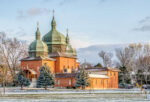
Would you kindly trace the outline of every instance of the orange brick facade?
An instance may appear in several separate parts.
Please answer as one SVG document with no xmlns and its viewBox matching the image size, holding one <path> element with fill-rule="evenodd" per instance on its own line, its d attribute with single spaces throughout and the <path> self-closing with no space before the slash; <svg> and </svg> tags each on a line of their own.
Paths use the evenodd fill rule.
<svg viewBox="0 0 150 102">
<path fill-rule="evenodd" d="M 75 73 L 75 71 L 79 69 L 80 64 L 81 63 L 77 62 L 75 58 L 59 57 L 54 57 L 55 61 L 49 60 L 35 60 L 25 61 L 21 61 L 21 68 L 24 70 L 33 69 L 37 73 L 36 77 L 37 79 L 40 73 L 39 71 L 42 66 L 46 63 L 50 68 L 50 70 L 51 70 L 53 74 L 59 74 L 63 73 L 61 74 L 67 73 L 65 74 L 69 73 L 67 74 Z M 109 70 L 105 71 L 105 72 L 108 77 L 109 78 L 101 78 L 89 77 L 90 86 L 86 87 L 86 89 L 117 89 L 118 87 L 118 71 L 110 70 Z M 56 81 L 55 87 L 73 87 L 76 81 L 75 78 L 75 76 L 71 77 L 63 77 L 55 78 L 55 83 Z M 67 69 L 67 72 L 64 72 L 64 69 Z"/>
<path fill-rule="evenodd" d="M 52 70 L 52 73 L 56 74 L 54 73 L 65 73 L 64 71 L 65 68 L 67 71 L 66 73 L 70 73 L 75 72 L 76 69 L 77 71 L 80 65 L 80 63 L 76 61 L 76 58 L 59 57 L 58 57 L 53 58 L 57 60 L 54 61 L 50 60 L 41 60 L 43 59 L 39 60 L 26 60 L 28 61 L 24 60 L 26 61 L 22 60 L 21 63 L 21 67 L 23 70 L 32 69 L 35 71 L 36 71 L 37 75 L 37 79 L 40 73 L 39 71 L 42 66 L 46 63 L 50 68 L 51 72 Z"/>
<path fill-rule="evenodd" d="M 118 87 L 118 71 L 114 71 L 110 70 L 106 72 L 108 73 L 107 74 L 109 78 L 97 78 L 89 77 L 90 86 L 86 87 L 86 89 L 117 89 Z M 61 78 L 56 78 L 56 85 L 54 86 L 59 87 L 74 87 L 75 83 L 76 82 L 75 77 L 67 78 L 63 78 L 63 77 Z"/>
</svg>

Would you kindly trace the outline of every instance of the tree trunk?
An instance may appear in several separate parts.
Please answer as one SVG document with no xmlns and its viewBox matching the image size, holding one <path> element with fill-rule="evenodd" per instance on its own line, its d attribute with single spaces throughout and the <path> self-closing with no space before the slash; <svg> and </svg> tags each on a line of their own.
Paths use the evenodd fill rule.
<svg viewBox="0 0 150 102">
<path fill-rule="evenodd" d="M 45 90 L 47 90 L 47 86 L 45 86 Z"/>
<path fill-rule="evenodd" d="M 23 90 L 23 85 L 21 85 L 21 90 Z"/>
<path fill-rule="evenodd" d="M 85 90 L 85 86 L 82 86 L 82 90 Z"/>
<path fill-rule="evenodd" d="M 5 79 L 3 79 L 3 92 L 5 96 Z"/>
</svg>

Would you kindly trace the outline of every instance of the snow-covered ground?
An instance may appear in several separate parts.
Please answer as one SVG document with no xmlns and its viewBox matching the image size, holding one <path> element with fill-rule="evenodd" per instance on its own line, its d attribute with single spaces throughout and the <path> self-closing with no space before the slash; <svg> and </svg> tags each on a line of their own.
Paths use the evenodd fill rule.
<svg viewBox="0 0 150 102">
<path fill-rule="evenodd" d="M 43 89 L 37 90 L 20 90 L 20 88 L 7 88 L 6 91 L 6 95 L 4 96 L 0 96 L 0 102 L 61 102 L 59 101 L 64 102 L 150 102 L 150 99 L 148 99 L 146 98 L 146 94 L 139 94 L 141 93 L 139 89 L 126 89 L 108 90 L 82 90 L 64 89 L 57 89 L 41 90 Z M 2 92 L 2 88 L 0 88 L 0 92 Z"/>
<path fill-rule="evenodd" d="M 59 89 L 49 88 L 48 90 L 40 89 L 31 89 L 25 88 L 25 90 L 20 90 L 20 87 L 16 87 L 18 88 L 6 88 L 6 94 L 54 94 L 69 93 L 110 93 L 114 94 L 116 93 L 120 94 L 118 93 L 122 94 L 124 93 L 128 94 L 127 93 L 131 94 L 135 93 L 139 94 L 137 93 L 141 93 L 140 89 L 134 88 L 136 89 L 113 89 L 107 90 L 109 89 L 105 90 L 86 90 L 70 89 Z M 4 89 L 0 88 L 0 92 L 4 91 L 2 90 Z M 150 93 L 150 90 L 147 90 L 148 93 Z"/>
</svg>

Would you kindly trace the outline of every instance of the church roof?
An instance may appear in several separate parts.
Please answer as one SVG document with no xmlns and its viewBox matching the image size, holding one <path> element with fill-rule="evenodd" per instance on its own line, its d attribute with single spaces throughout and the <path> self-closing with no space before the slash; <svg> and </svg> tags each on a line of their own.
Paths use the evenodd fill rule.
<svg viewBox="0 0 150 102">
<path fill-rule="evenodd" d="M 52 58 L 46 57 L 27 57 L 20 60 L 22 61 L 26 61 L 39 60 L 48 60 L 55 61 L 57 60 Z"/>
<path fill-rule="evenodd" d="M 55 77 L 58 78 L 75 78 L 76 77 L 76 73 L 58 73 L 60 74 L 55 74 Z"/>
<path fill-rule="evenodd" d="M 94 74 L 89 74 L 89 77 L 94 78 L 110 78 L 106 75 Z"/>
<path fill-rule="evenodd" d="M 49 57 L 63 57 L 76 58 L 76 56 L 74 56 L 70 53 L 59 52 L 55 52 L 50 54 L 49 53 Z"/>
<path fill-rule="evenodd" d="M 27 52 L 29 52 L 29 56 L 31 57 L 35 56 L 33 57 L 37 56 L 36 57 L 40 56 L 44 56 L 45 53 L 48 53 L 48 49 L 47 44 L 42 41 L 40 35 L 41 35 L 40 32 L 39 28 L 37 25 L 36 38 L 32 43 L 31 43 L 29 47 L 29 51 Z"/>
<path fill-rule="evenodd" d="M 117 68 L 104 67 L 101 68 L 99 67 L 94 68 L 96 67 L 93 68 L 85 68 L 85 70 L 93 72 L 104 71 L 112 70 L 113 71 L 121 71 Z"/>
<path fill-rule="evenodd" d="M 51 27 L 52 27 L 50 31 L 44 36 L 43 37 L 43 41 L 47 43 L 48 44 L 66 44 L 66 39 L 64 35 L 58 31 L 57 32 L 56 26 L 56 22 L 54 17 L 54 15 L 51 23 Z"/>
</svg>

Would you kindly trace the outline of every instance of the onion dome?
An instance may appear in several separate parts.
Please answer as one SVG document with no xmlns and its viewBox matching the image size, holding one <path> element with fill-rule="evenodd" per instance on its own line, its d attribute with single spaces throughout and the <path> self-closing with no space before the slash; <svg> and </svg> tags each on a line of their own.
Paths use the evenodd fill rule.
<svg viewBox="0 0 150 102">
<path fill-rule="evenodd" d="M 73 53 L 73 49 L 71 45 L 67 45 L 66 50 L 67 53 Z"/>
<path fill-rule="evenodd" d="M 73 49 L 73 56 L 77 56 L 77 54 L 76 49 Z"/>
<path fill-rule="evenodd" d="M 69 53 L 73 54 L 73 49 L 70 43 L 70 39 L 68 33 L 68 29 L 67 29 L 66 42 L 66 52 Z"/>
<path fill-rule="evenodd" d="M 68 30 L 67 28 L 67 33 L 66 40 L 66 44 L 70 44 L 70 39 L 68 34 Z"/>
<path fill-rule="evenodd" d="M 47 43 L 45 43 L 42 41 L 40 36 L 41 36 L 39 28 L 39 25 L 38 27 L 39 24 L 37 24 L 37 28 L 35 40 L 30 44 L 28 54 L 29 52 L 29 57 L 47 57 L 48 55 L 48 48 L 46 44 Z"/>
<path fill-rule="evenodd" d="M 54 16 L 53 17 L 51 24 L 51 30 L 43 37 L 43 41 L 47 43 L 45 44 L 49 44 L 47 45 L 52 44 L 66 44 L 66 41 L 65 36 L 58 31 L 56 29 L 56 22 Z"/>
</svg>

